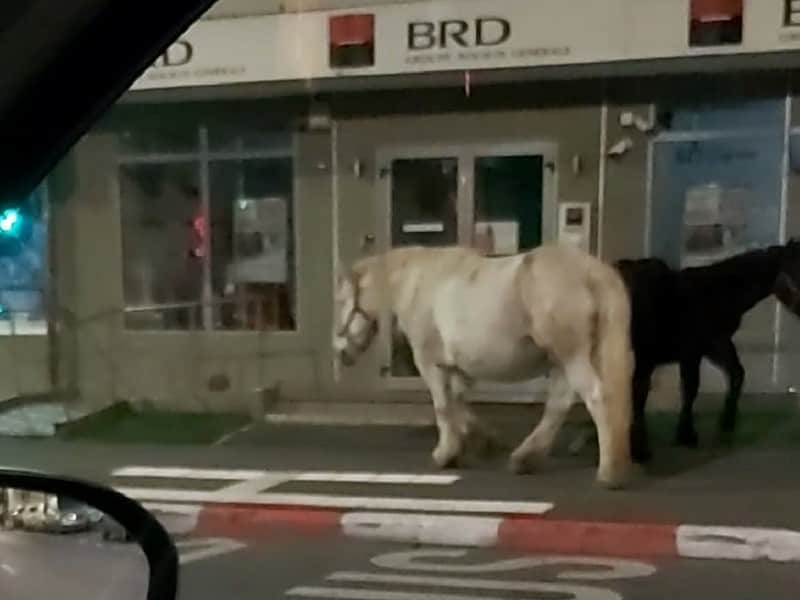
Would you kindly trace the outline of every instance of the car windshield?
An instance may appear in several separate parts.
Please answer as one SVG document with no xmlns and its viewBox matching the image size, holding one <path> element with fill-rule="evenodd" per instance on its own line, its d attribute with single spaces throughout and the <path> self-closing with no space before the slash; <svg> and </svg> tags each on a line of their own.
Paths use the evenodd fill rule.
<svg viewBox="0 0 800 600">
<path fill-rule="evenodd" d="M 493 598 L 671 598 L 681 596 L 794 598 L 800 583 L 800 425 L 797 390 L 800 349 L 800 183 L 800 116 L 796 72 L 800 51 L 800 2 L 785 0 L 591 0 L 221 0 L 165 50 L 30 196 L 0 213 L 0 447 L 6 464 L 77 476 L 110 485 L 141 503 L 168 525 L 182 555 L 181 598 L 409 600 Z M 97 520 L 79 503 L 59 497 L 58 507 L 81 515 L 57 525 L 65 537 Z M 9 503 L 0 518 L 22 520 Z"/>
</svg>

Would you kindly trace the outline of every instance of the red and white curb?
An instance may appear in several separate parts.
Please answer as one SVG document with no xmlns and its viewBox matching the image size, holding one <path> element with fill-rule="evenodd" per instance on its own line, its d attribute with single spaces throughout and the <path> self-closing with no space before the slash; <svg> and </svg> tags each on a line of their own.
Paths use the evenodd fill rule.
<svg viewBox="0 0 800 600">
<path fill-rule="evenodd" d="M 145 503 L 146 507 L 159 517 L 173 534 L 250 539 L 263 539 L 291 529 L 292 533 L 331 534 L 354 538 L 420 544 L 466 547 L 493 547 L 526 552 L 644 558 L 651 557 L 787 562 L 800 561 L 800 532 L 783 529 L 583 521 L 531 516 L 488 516 L 333 510 L 301 507 L 230 504 L 186 505 Z"/>
</svg>

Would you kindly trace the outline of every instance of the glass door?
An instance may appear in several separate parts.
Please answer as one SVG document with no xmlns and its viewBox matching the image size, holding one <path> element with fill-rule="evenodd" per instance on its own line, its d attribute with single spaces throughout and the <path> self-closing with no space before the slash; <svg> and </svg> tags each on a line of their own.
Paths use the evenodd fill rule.
<svg viewBox="0 0 800 600">
<path fill-rule="evenodd" d="M 436 246 L 457 244 L 459 240 L 458 229 L 458 216 L 459 162 L 457 157 L 432 157 L 428 158 L 397 158 L 390 162 L 390 244 L 391 248 L 413 245 Z M 389 376 L 394 377 L 419 377 L 410 347 L 405 337 L 399 332 L 395 319 L 391 325 Z"/>
<path fill-rule="evenodd" d="M 554 146 L 542 144 L 511 145 L 494 144 L 490 145 L 431 148 L 402 148 L 380 154 L 382 194 L 388 200 L 386 245 L 390 248 L 412 245 L 469 245 L 490 256 L 508 255 L 534 248 L 555 235 L 554 184 Z M 385 359 L 380 375 L 391 387 L 425 387 L 414 364 L 411 347 L 392 321 L 385 342 Z M 506 387 L 528 393 L 530 385 Z M 481 386 L 481 389 L 497 390 L 497 386 Z"/>
<path fill-rule="evenodd" d="M 473 246 L 491 256 L 508 255 L 538 247 L 542 242 L 543 198 L 543 155 L 482 155 L 473 158 L 473 193 L 474 203 Z"/>
</svg>

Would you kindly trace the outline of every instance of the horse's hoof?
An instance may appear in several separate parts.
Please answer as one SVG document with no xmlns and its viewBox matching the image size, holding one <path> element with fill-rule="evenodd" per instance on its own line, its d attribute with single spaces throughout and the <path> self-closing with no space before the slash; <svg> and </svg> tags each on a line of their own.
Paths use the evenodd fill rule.
<svg viewBox="0 0 800 600">
<path fill-rule="evenodd" d="M 433 451 L 432 456 L 433 461 L 436 466 L 441 469 L 457 468 L 459 458 L 457 453 L 449 452 L 439 448 L 438 448 Z"/>
<path fill-rule="evenodd" d="M 599 487 L 610 490 L 621 490 L 630 486 L 633 481 L 642 477 L 645 471 L 641 466 L 631 463 L 614 469 L 607 469 L 598 472 L 595 483 Z"/>
<path fill-rule="evenodd" d="M 525 459 L 517 459 L 511 458 L 508 463 L 508 470 L 512 473 L 518 475 L 522 475 L 530 473 L 532 469 Z"/>
<path fill-rule="evenodd" d="M 596 486 L 608 490 L 621 490 L 626 488 L 629 485 L 630 475 L 613 475 L 611 476 L 598 476 L 595 481 Z"/>
<path fill-rule="evenodd" d="M 699 444 L 699 439 L 696 431 L 692 430 L 688 430 L 684 431 L 683 430 L 678 432 L 675 439 L 675 445 L 690 448 L 697 448 Z"/>
<path fill-rule="evenodd" d="M 634 463 L 639 464 L 644 464 L 649 463 L 652 459 L 652 452 L 649 447 L 634 447 L 632 450 L 632 459 Z"/>
<path fill-rule="evenodd" d="M 512 454 L 509 460 L 508 467 L 511 472 L 518 475 L 530 474 L 538 470 L 541 465 L 542 459 L 541 457 L 537 457 L 535 454 L 522 456 Z"/>
<path fill-rule="evenodd" d="M 481 458 L 488 459 L 493 458 L 503 451 L 503 447 L 496 435 L 492 433 L 475 433 L 475 448 L 477 453 Z"/>
<path fill-rule="evenodd" d="M 735 440 L 735 435 L 733 431 L 724 430 L 720 430 L 718 434 L 718 443 L 723 446 L 730 446 L 734 444 Z"/>
</svg>

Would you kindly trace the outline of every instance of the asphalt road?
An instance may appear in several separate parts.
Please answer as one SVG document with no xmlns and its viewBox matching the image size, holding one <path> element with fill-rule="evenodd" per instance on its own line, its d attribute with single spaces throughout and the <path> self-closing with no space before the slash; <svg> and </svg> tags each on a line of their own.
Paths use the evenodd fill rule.
<svg viewBox="0 0 800 600">
<path fill-rule="evenodd" d="M 180 600 L 218 600 L 225 597 L 240 600 L 318 599 L 349 600 L 485 600 L 516 598 L 554 600 L 670 600 L 683 597 L 714 600 L 795 599 L 800 585 L 800 572 L 795 564 L 752 562 L 671 560 L 638 560 L 517 554 L 494 550 L 426 547 L 325 537 L 311 538 L 276 537 L 258 542 L 227 539 L 182 538 L 177 540 L 182 562 Z M 95 535 L 50 536 L 4 531 L 0 535 L 0 587 L 3 599 L 28 600 L 57 597 L 61 600 L 109 599 L 120 600 L 143 600 L 146 586 L 146 561 L 137 547 L 129 544 L 103 544 Z"/>
<path fill-rule="evenodd" d="M 466 550 L 422 547 L 351 540 L 301 539 L 282 538 L 253 544 L 192 562 L 183 566 L 181 600 L 210 600 L 225 597 L 241 600 L 265 600 L 323 598 L 353 600 L 488 600 L 496 598 L 603 600 L 633 599 L 642 600 L 672 600 L 676 598 L 700 598 L 712 600 L 795 599 L 800 588 L 800 571 L 795 564 L 676 560 L 662 561 L 643 561 L 595 558 L 522 555 L 479 549 Z"/>
<path fill-rule="evenodd" d="M 148 567 L 145 555 L 137 545 L 129 544 L 103 543 L 97 535 L 85 534 L 53 535 L 16 531 L 0 531 L 0 597 L 11 600 L 37 600 L 57 598 L 61 600 L 144 600 L 147 589 Z"/>
<path fill-rule="evenodd" d="M 540 472 L 525 476 L 513 476 L 505 470 L 504 455 L 454 472 L 460 479 L 451 485 L 414 486 L 293 481 L 274 487 L 271 492 L 291 494 L 332 494 L 358 496 L 398 496 L 444 499 L 551 502 L 556 506 L 550 514 L 557 518 L 707 524 L 800 529 L 800 470 L 785 467 L 800 461 L 800 451 L 778 449 L 748 450 L 718 453 L 672 449 L 672 453 L 662 452 L 648 474 L 623 492 L 608 492 L 593 485 L 595 466 L 592 457 L 556 458 Z M 111 476 L 115 469 L 133 465 L 200 468 L 395 473 L 441 473 L 430 466 L 430 450 L 434 439 L 428 430 L 411 428 L 336 428 L 288 426 L 267 428 L 257 433 L 264 436 L 263 444 L 213 447 L 119 445 L 0 439 L 0 453 L 6 465 L 86 478 L 120 487 L 214 490 L 236 482 L 189 479 L 147 479 Z"/>
</svg>

